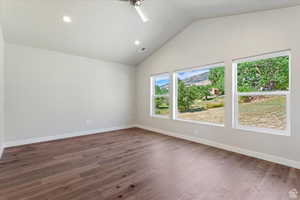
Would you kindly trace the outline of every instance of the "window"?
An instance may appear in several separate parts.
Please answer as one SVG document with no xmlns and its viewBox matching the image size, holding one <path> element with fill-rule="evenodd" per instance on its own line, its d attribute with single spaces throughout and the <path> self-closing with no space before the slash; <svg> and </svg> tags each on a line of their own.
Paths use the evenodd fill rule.
<svg viewBox="0 0 300 200">
<path fill-rule="evenodd" d="M 222 125 L 224 124 L 224 94 L 225 96 L 224 82 L 225 74 L 224 69 L 224 64 L 222 63 L 196 69 L 192 69 L 175 73 L 176 93 L 176 97 L 175 115 L 175 119 L 180 120 L 213 124 Z"/>
<path fill-rule="evenodd" d="M 290 53 L 286 51 L 287 52 L 282 52 L 244 59 L 238 60 L 234 62 L 234 83 L 235 87 L 234 96 L 234 126 L 237 128 L 241 128 L 251 130 L 288 135 L 290 127 L 289 116 L 290 81 Z"/>
<path fill-rule="evenodd" d="M 169 91 L 170 85 L 170 78 L 169 74 L 161 74 L 163 75 L 159 75 L 151 77 L 152 94 L 151 95 L 151 114 L 152 116 L 169 117 L 170 115 L 170 89 Z"/>
</svg>

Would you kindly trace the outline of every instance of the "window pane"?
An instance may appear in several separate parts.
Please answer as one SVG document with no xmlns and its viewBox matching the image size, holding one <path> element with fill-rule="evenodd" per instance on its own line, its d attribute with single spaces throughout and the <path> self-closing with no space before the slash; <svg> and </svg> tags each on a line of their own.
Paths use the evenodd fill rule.
<svg viewBox="0 0 300 200">
<path fill-rule="evenodd" d="M 264 128 L 282 130 L 286 130 L 287 127 L 286 122 L 286 96 L 239 96 L 239 124 L 243 126 L 247 126 L 259 128 Z"/>
<path fill-rule="evenodd" d="M 250 62 L 239 63 L 237 68 L 238 78 L 237 76 L 238 84 L 238 92 L 248 92 L 271 91 L 287 91 L 289 88 L 289 56 L 283 56 L 279 57 L 259 60 Z"/>
<path fill-rule="evenodd" d="M 217 67 L 208 69 L 201 69 L 190 71 L 185 72 L 181 72 L 177 74 L 178 80 L 177 103 L 178 107 L 178 112 L 177 118 L 181 119 L 222 124 L 224 123 L 224 66 Z"/>
<path fill-rule="evenodd" d="M 154 109 L 155 115 L 169 115 L 170 113 L 170 107 L 169 98 L 167 97 L 155 97 L 154 101 L 155 111 Z"/>
<path fill-rule="evenodd" d="M 169 93 L 169 86 L 170 80 L 169 75 L 162 75 L 164 76 L 159 76 L 154 78 L 155 84 L 154 82 L 155 86 L 155 95 L 164 95 Z"/>
</svg>

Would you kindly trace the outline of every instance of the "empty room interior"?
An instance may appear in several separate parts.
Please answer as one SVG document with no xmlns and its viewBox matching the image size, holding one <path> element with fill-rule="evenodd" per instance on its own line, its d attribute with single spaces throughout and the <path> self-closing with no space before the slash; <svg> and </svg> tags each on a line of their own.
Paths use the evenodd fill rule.
<svg viewBox="0 0 300 200">
<path fill-rule="evenodd" d="M 229 200 L 300 200 L 300 105 L 300 78 L 296 76 L 300 71 L 300 0 L 122 0 L 0 0 L 0 200 Z"/>
</svg>

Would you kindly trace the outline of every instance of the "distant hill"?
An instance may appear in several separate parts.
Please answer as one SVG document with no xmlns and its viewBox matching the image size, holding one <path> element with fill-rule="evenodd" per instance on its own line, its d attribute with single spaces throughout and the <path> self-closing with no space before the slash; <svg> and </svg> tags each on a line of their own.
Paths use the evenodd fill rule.
<svg viewBox="0 0 300 200">
<path fill-rule="evenodd" d="M 195 75 L 191 77 L 184 79 L 183 80 L 183 81 L 187 86 L 198 85 L 198 86 L 211 84 L 211 83 L 208 78 L 209 74 L 209 72 L 207 72 L 197 75 Z"/>
<path fill-rule="evenodd" d="M 166 85 L 161 85 L 160 88 L 163 89 L 168 89 L 169 88 L 169 84 L 164 84 Z"/>
<path fill-rule="evenodd" d="M 186 86 L 190 86 L 194 85 L 199 86 L 203 86 L 211 84 L 210 80 L 208 79 L 209 73 L 210 72 L 206 72 L 198 75 L 195 75 L 193 76 L 182 80 Z M 159 86 L 161 89 L 169 89 L 169 84 L 167 84 Z"/>
</svg>

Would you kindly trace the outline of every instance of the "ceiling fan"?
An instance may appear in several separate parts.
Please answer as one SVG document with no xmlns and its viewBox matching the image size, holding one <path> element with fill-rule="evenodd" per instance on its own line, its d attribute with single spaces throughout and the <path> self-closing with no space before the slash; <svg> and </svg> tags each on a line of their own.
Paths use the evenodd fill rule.
<svg viewBox="0 0 300 200">
<path fill-rule="evenodd" d="M 125 1 L 130 3 L 130 5 L 132 5 L 135 9 L 143 22 L 145 23 L 149 21 L 149 19 L 144 13 L 141 8 L 142 4 L 142 2 L 145 0 L 119 0 L 121 1 Z"/>
</svg>

